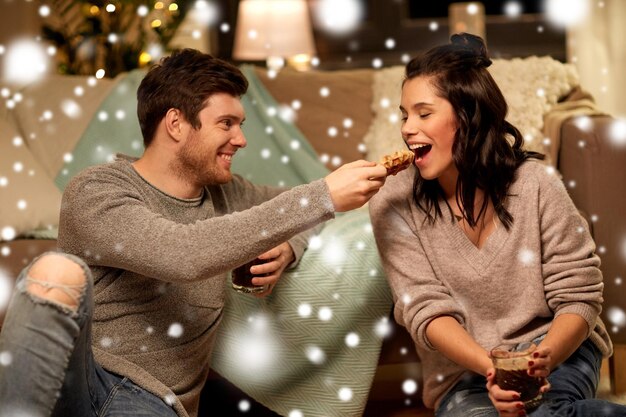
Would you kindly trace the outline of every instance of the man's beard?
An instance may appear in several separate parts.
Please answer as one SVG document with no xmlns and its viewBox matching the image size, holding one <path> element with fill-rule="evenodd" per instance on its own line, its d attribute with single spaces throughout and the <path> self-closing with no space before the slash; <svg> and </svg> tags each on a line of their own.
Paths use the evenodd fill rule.
<svg viewBox="0 0 626 417">
<path fill-rule="evenodd" d="M 216 166 L 217 153 L 214 153 L 209 156 L 215 160 L 201 159 L 205 153 L 197 143 L 200 138 L 194 137 L 189 139 L 178 153 L 176 161 L 174 162 L 173 171 L 178 177 L 195 185 L 203 187 L 216 184 L 222 184 L 231 180 L 232 176 L 229 171 L 226 176 L 223 169 Z"/>
</svg>

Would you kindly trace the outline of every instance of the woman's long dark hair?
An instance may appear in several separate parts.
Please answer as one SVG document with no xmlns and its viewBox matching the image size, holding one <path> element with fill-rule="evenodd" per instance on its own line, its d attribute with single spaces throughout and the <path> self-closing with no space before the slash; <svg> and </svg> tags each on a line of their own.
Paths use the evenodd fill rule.
<svg viewBox="0 0 626 417">
<path fill-rule="evenodd" d="M 438 95 L 451 103 L 457 118 L 458 128 L 452 148 L 452 157 L 459 174 L 456 186 L 456 198 L 469 225 L 475 227 L 487 208 L 488 198 L 492 201 L 496 214 L 507 230 L 512 226 L 513 218 L 504 205 L 509 187 L 520 164 L 529 158 L 544 159 L 544 154 L 522 150 L 523 138 L 518 129 L 505 120 L 508 107 L 503 95 L 487 69 L 491 64 L 484 42 L 479 36 L 464 33 L 452 35 L 450 44 L 439 46 L 412 60 L 406 66 L 405 81 L 420 76 L 430 77 Z M 413 198 L 418 207 L 425 212 L 431 224 L 442 213 L 437 200 L 444 194 L 437 180 L 424 180 L 418 170 L 415 176 L 413 188 Z M 485 198 L 477 214 L 474 209 L 476 189 L 484 190 Z"/>
</svg>

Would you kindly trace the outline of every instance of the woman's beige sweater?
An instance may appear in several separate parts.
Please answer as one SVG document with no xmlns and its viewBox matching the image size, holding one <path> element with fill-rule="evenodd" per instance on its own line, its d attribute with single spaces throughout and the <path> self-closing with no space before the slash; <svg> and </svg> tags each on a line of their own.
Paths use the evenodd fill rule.
<svg viewBox="0 0 626 417">
<path fill-rule="evenodd" d="M 424 403 L 429 407 L 436 407 L 444 394 L 459 380 L 465 370 L 442 355 L 429 343 L 425 330 L 430 321 L 439 316 L 446 315 L 454 317 L 481 346 L 488 350 L 498 345 L 530 341 L 547 332 L 553 319 L 562 313 L 574 313 L 584 318 L 589 325 L 589 336 L 605 356 L 613 352 L 610 338 L 598 316 L 601 310 L 603 285 L 599 259 L 585 220 L 580 216 L 555 170 L 530 160 L 518 169 L 505 205 L 515 220 L 509 231 L 500 222 L 480 250 L 473 245 L 453 218 L 446 204 L 440 200 L 442 214 L 433 225 L 429 223 L 413 201 L 412 190 L 415 166 L 389 179 L 383 188 L 370 202 L 370 210 L 377 244 L 395 301 L 394 318 L 412 334 L 423 365 L 424 385 Z"/>
</svg>

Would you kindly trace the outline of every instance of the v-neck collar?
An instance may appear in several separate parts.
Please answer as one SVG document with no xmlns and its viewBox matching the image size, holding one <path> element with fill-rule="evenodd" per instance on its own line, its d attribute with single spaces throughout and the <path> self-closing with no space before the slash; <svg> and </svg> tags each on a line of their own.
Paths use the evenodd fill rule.
<svg viewBox="0 0 626 417">
<path fill-rule="evenodd" d="M 482 247 L 478 248 L 469 238 L 459 226 L 456 220 L 452 220 L 449 208 L 443 198 L 440 198 L 439 203 L 443 215 L 441 220 L 452 245 L 461 255 L 477 272 L 482 275 L 495 259 L 503 247 L 510 234 L 500 222 L 497 226 L 487 238 Z M 511 197 L 507 199 L 507 207 L 511 207 Z"/>
</svg>

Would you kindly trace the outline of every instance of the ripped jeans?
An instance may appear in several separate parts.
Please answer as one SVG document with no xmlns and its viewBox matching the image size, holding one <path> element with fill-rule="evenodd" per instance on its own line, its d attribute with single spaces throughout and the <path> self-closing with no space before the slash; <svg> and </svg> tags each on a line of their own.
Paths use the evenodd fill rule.
<svg viewBox="0 0 626 417">
<path fill-rule="evenodd" d="M 0 335 L 0 417 L 126 417 L 135 416 L 176 417 L 174 410 L 161 399 L 137 386 L 127 378 L 106 371 L 94 359 L 91 347 L 91 321 L 94 307 L 93 298 L 93 282 L 90 270 L 82 260 L 71 255 L 56 253 L 76 262 L 82 269 L 86 278 L 85 285 L 70 287 L 37 280 L 29 276 L 29 270 L 39 257 L 23 270 L 18 278 Z M 29 283 L 60 290 L 78 304 L 77 311 L 30 293 L 26 289 Z"/>
<path fill-rule="evenodd" d="M 527 415 L 531 417 L 626 417 L 626 406 L 594 398 L 598 385 L 602 356 L 600 351 L 588 338 L 567 360 L 552 371 L 548 378 L 552 388 L 544 396 L 544 400 L 541 406 Z M 468 373 L 466 377 L 456 384 L 444 397 L 435 413 L 436 417 L 498 417 L 499 413 L 491 403 L 486 386 L 486 378 L 481 375 Z"/>
</svg>

